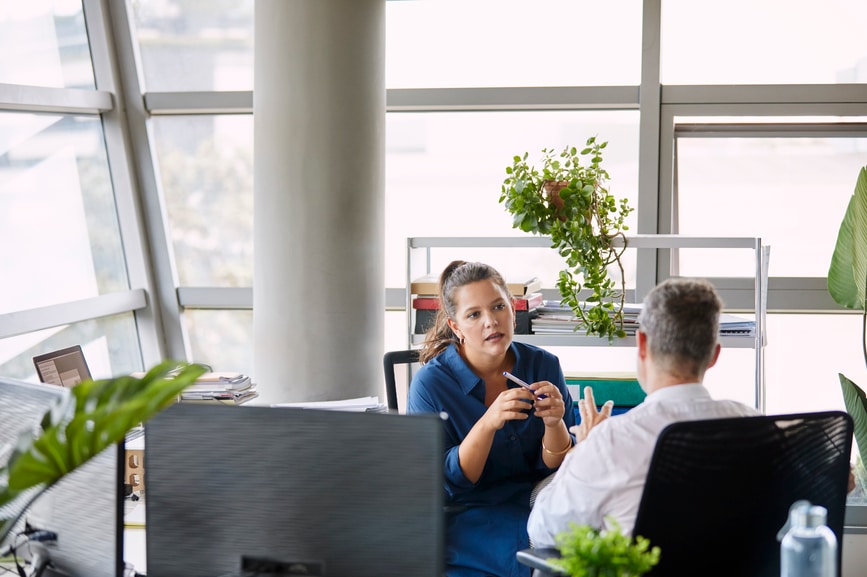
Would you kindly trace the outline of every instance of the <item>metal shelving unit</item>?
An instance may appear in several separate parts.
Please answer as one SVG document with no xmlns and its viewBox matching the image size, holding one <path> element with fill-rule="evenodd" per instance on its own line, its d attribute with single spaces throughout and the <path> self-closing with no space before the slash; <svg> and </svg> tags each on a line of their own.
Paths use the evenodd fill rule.
<svg viewBox="0 0 867 577">
<path fill-rule="evenodd" d="M 755 334 L 751 336 L 723 336 L 720 341 L 723 346 L 729 348 L 751 348 L 755 350 L 755 406 L 764 413 L 765 407 L 764 348 L 766 341 L 767 266 L 769 249 L 758 237 L 698 237 L 675 235 L 635 235 L 626 238 L 626 249 L 676 250 L 681 249 L 741 249 L 753 251 L 755 260 L 754 289 Z M 408 347 L 421 344 L 421 335 L 413 335 L 412 295 L 409 288 L 413 279 L 424 275 L 439 273 L 430 269 L 431 252 L 438 249 L 457 248 L 535 248 L 553 250 L 549 237 L 527 236 L 523 237 L 411 237 L 407 239 L 406 300 Z M 543 347 L 551 346 L 602 347 L 630 347 L 635 345 L 635 337 L 627 337 L 610 343 L 604 338 L 579 334 L 569 335 L 515 335 L 515 340 L 534 344 Z M 651 287 L 636 292 L 642 297 Z M 676 276 L 676 271 L 672 271 L 671 276 Z"/>
</svg>

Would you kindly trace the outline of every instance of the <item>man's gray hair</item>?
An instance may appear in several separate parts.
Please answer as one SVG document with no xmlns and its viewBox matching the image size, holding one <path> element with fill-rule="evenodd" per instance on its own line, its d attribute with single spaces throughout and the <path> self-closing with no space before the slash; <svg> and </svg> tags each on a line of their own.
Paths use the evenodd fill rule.
<svg viewBox="0 0 867 577">
<path fill-rule="evenodd" d="M 648 349 L 655 361 L 671 372 L 686 376 L 701 377 L 713 358 L 719 334 L 719 319 L 723 304 L 712 284 L 705 279 L 673 278 L 660 283 L 644 298 L 644 306 L 639 317 L 639 330 L 647 335 Z"/>
</svg>

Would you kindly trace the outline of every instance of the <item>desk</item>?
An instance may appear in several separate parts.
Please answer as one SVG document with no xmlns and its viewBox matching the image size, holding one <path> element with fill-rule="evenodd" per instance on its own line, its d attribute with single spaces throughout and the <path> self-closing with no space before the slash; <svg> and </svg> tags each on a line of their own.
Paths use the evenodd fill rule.
<svg viewBox="0 0 867 577">
<path fill-rule="evenodd" d="M 127 507 L 125 511 L 123 541 L 123 553 L 125 562 L 132 565 L 136 572 L 146 575 L 146 544 L 145 521 L 145 510 L 144 499 L 136 502 L 127 501 Z"/>
</svg>

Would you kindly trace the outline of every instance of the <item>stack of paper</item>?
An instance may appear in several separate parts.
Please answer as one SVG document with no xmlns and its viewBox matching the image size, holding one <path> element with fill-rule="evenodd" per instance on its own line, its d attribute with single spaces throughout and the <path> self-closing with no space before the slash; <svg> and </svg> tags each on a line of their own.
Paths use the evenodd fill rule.
<svg viewBox="0 0 867 577">
<path fill-rule="evenodd" d="M 322 401 L 272 404 L 272 407 L 277 407 L 300 408 L 358 412 L 387 412 L 387 406 L 380 402 L 378 396 L 370 396 L 332 401 Z"/>
<path fill-rule="evenodd" d="M 235 372 L 208 372 L 200 376 L 196 382 L 186 388 L 181 395 L 181 402 L 194 401 L 204 401 L 240 404 L 258 396 L 255 386 L 248 375 Z"/>
<path fill-rule="evenodd" d="M 538 308 L 539 315 L 531 320 L 531 329 L 534 334 L 550 334 L 573 333 L 584 329 L 570 307 L 557 300 L 545 300 L 542 306 Z M 625 303 L 622 310 L 623 328 L 627 335 L 634 335 L 637 328 L 637 317 L 641 310 L 641 304 Z M 581 302 L 585 310 L 595 305 L 591 303 Z"/>
<path fill-rule="evenodd" d="M 755 336 L 755 321 L 745 318 L 729 314 L 722 314 L 720 318 L 720 335 L 727 335 L 750 336 Z"/>
</svg>

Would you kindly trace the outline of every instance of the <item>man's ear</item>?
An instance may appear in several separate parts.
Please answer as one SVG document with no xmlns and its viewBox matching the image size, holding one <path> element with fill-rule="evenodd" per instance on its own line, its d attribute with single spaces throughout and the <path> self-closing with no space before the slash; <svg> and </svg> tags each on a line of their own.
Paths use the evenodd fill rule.
<svg viewBox="0 0 867 577">
<path fill-rule="evenodd" d="M 636 331 L 637 345 L 637 353 L 639 358 L 646 361 L 647 355 L 647 335 L 641 331 Z"/>
<path fill-rule="evenodd" d="M 716 363 L 719 357 L 721 350 L 721 346 L 718 342 L 715 347 L 714 352 L 710 361 L 708 365 L 707 364 L 707 368 L 713 367 Z"/>
</svg>

